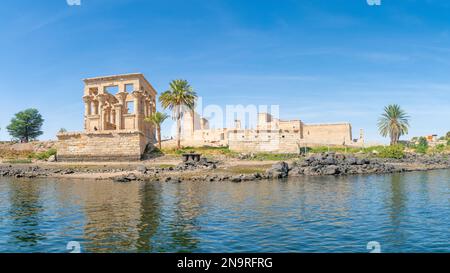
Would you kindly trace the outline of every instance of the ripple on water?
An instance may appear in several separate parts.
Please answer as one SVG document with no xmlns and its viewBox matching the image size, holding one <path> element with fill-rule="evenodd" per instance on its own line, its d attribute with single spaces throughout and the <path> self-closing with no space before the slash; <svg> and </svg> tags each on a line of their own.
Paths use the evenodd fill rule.
<svg viewBox="0 0 450 273">
<path fill-rule="evenodd" d="M 384 252 L 449 252 L 450 224 L 449 216 L 450 170 L 438 171 L 388 175 L 341 177 L 309 177 L 292 179 L 287 182 L 267 181 L 240 183 L 131 183 L 123 184 L 93 181 L 21 180 L 0 178 L 0 252 L 65 252 L 67 241 L 80 241 L 84 252 L 335 252 L 365 252 L 368 241 L 379 241 Z"/>
</svg>

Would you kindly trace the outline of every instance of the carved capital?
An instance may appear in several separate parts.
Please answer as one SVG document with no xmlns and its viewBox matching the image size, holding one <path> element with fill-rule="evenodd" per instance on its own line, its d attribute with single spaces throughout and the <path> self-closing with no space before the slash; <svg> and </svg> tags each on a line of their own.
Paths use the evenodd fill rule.
<svg viewBox="0 0 450 273">
<path fill-rule="evenodd" d="M 97 97 L 100 104 L 101 105 L 102 105 L 106 102 L 106 98 L 107 99 L 105 94 L 99 94 Z"/>
<path fill-rule="evenodd" d="M 93 96 L 87 95 L 89 96 L 85 96 L 84 95 L 83 100 L 85 103 L 89 103 L 93 101 Z"/>
<path fill-rule="evenodd" d="M 128 93 L 126 92 L 120 92 L 116 94 L 116 95 L 118 99 L 121 104 L 125 104 L 125 101 L 128 95 Z"/>
<path fill-rule="evenodd" d="M 139 90 L 135 91 L 134 90 L 131 94 L 136 98 L 141 98 L 139 97 L 143 96 L 143 91 Z"/>
</svg>

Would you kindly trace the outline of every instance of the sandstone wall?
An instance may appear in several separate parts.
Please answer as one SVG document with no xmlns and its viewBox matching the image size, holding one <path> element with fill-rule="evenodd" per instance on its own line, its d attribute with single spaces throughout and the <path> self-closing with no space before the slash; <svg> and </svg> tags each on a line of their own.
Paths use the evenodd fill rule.
<svg viewBox="0 0 450 273">
<path fill-rule="evenodd" d="M 286 153 L 299 153 L 299 145 L 300 139 L 298 133 L 281 133 L 278 131 L 257 131 L 243 130 L 245 131 L 230 132 L 228 141 L 230 150 L 238 152 L 243 152 L 247 153 L 254 152 L 263 152 Z"/>
<path fill-rule="evenodd" d="M 330 145 L 347 145 L 352 143 L 352 131 L 350 123 L 343 123 L 341 124 L 317 124 L 319 125 L 304 124 L 303 129 L 303 139 L 305 143 L 315 144 Z"/>
<path fill-rule="evenodd" d="M 135 131 L 113 131 L 97 133 L 99 132 L 87 133 L 63 133 L 58 135 L 57 152 L 57 157 L 58 161 L 133 161 L 140 160 L 147 144 L 147 140 L 141 132 Z"/>
</svg>

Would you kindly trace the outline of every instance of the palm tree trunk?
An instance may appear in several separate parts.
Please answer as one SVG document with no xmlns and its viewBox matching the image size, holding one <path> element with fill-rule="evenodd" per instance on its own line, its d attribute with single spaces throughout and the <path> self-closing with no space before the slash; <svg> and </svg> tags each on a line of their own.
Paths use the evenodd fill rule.
<svg viewBox="0 0 450 273">
<path fill-rule="evenodd" d="M 398 142 L 399 137 L 398 137 L 396 133 L 393 133 L 391 137 L 391 146 L 394 145 L 396 145 Z"/>
<path fill-rule="evenodd" d="M 192 136 L 194 135 L 195 125 L 195 119 L 194 121 L 195 117 L 195 112 L 193 108 L 191 112 L 192 116 Z"/>
<path fill-rule="evenodd" d="M 181 117 L 180 106 L 177 106 L 177 149 L 180 149 L 181 147 Z"/>
<path fill-rule="evenodd" d="M 162 148 L 162 144 L 161 133 L 161 128 L 159 125 L 157 128 L 158 138 L 158 142 L 159 150 L 163 149 Z"/>
</svg>

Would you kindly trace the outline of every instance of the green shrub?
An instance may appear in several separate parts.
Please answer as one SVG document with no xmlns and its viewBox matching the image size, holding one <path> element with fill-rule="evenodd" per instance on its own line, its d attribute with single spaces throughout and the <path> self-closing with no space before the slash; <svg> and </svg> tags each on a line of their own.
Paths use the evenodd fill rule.
<svg viewBox="0 0 450 273">
<path fill-rule="evenodd" d="M 379 153 L 379 157 L 384 158 L 392 158 L 399 159 L 404 158 L 405 155 L 404 150 L 404 146 L 402 145 L 391 145 L 393 146 L 388 146 L 383 148 Z"/>
<path fill-rule="evenodd" d="M 30 158 L 34 158 L 40 160 L 46 160 L 52 156 L 57 154 L 57 150 L 53 148 L 48 150 L 47 151 L 38 153 L 33 153 L 35 154 L 30 155 Z"/>
<path fill-rule="evenodd" d="M 425 137 L 421 137 L 419 140 L 419 142 L 416 147 L 416 152 L 419 153 L 425 154 L 428 150 L 428 142 Z"/>
<path fill-rule="evenodd" d="M 448 139 L 447 144 L 447 146 L 450 146 L 450 139 Z"/>
<path fill-rule="evenodd" d="M 438 144 L 440 145 L 436 145 L 436 148 L 435 146 L 434 150 L 439 153 L 443 152 L 446 148 L 447 147 L 443 144 Z"/>
</svg>

